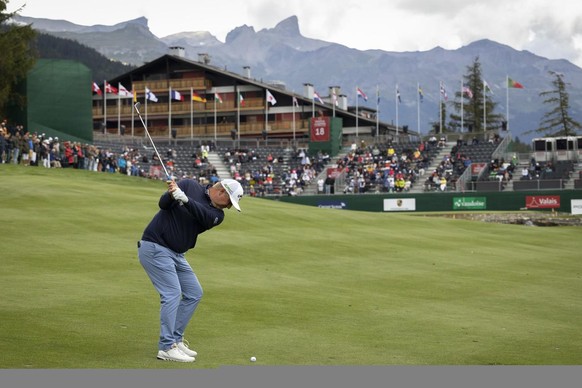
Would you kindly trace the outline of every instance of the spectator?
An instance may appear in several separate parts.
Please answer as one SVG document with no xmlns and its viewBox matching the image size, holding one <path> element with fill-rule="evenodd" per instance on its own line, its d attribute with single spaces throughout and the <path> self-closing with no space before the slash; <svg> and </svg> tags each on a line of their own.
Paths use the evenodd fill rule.
<svg viewBox="0 0 582 388">
<path fill-rule="evenodd" d="M 445 176 L 441 176 L 440 180 L 440 184 L 439 189 L 442 191 L 446 191 L 447 185 L 447 178 L 446 180 Z"/>
<path fill-rule="evenodd" d="M 7 142 L 6 137 L 6 132 L 4 123 L 3 121 L 0 127 L 0 163 L 5 163 L 6 157 Z"/>
</svg>

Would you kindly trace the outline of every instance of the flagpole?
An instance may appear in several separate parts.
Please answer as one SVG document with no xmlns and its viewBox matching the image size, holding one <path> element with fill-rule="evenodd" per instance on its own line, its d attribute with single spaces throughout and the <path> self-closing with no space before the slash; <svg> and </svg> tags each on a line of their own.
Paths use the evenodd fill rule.
<svg viewBox="0 0 582 388">
<path fill-rule="evenodd" d="M 240 146 L 240 131 L 241 133 L 240 126 L 240 102 L 241 100 L 240 95 L 240 91 L 237 90 L 237 113 L 237 136 L 239 144 Z"/>
<path fill-rule="evenodd" d="M 131 135 L 133 140 L 134 134 L 134 110 L 132 105 L 131 113 Z M 132 83 L 132 104 L 137 100 L 137 96 L 133 85 Z"/>
<path fill-rule="evenodd" d="M 376 96 L 377 94 L 376 107 L 376 112 L 377 110 L 376 117 L 376 140 L 378 139 L 379 133 L 379 113 L 380 115 L 379 102 L 380 98 L 379 85 L 377 85 Z"/>
<path fill-rule="evenodd" d="M 506 116 L 507 126 L 507 130 L 509 130 L 509 78 L 507 74 L 506 76 L 506 84 L 505 82 L 506 88 Z"/>
<path fill-rule="evenodd" d="M 107 82 L 108 81 L 104 80 L 104 124 L 105 134 L 107 134 Z"/>
<path fill-rule="evenodd" d="M 190 113 L 191 139 L 192 140 L 194 136 L 193 135 L 193 89 L 191 86 L 191 90 L 190 107 Z"/>
<path fill-rule="evenodd" d="M 118 136 L 122 135 L 121 134 L 121 125 L 120 120 L 121 102 L 121 97 L 119 92 L 121 89 L 120 85 L 122 84 L 118 83 L 118 95 L 117 93 L 118 99 L 117 103 L 118 117 Z"/>
<path fill-rule="evenodd" d="M 316 117 L 315 116 L 315 110 L 314 106 L 315 100 L 315 91 L 313 91 L 312 100 L 312 118 Z"/>
<path fill-rule="evenodd" d="M 420 131 L 420 86 L 418 82 L 417 83 L 417 131 L 419 135 L 420 138 L 422 139 Z"/>
<path fill-rule="evenodd" d="M 442 81 L 440 81 L 439 86 L 440 90 L 439 97 L 439 134 L 442 134 L 443 125 L 442 124 L 442 104 L 443 94 L 442 92 L 443 88 Z"/>
<path fill-rule="evenodd" d="M 416 129 L 419 134 L 420 134 L 420 82 L 417 82 L 416 85 L 418 94 L 417 98 L 418 100 L 416 112 Z"/>
<path fill-rule="evenodd" d="M 268 91 L 269 90 L 265 89 L 265 129 L 264 129 L 266 134 L 267 133 L 268 123 L 268 97 L 267 93 Z"/>
<path fill-rule="evenodd" d="M 483 119 L 484 135 L 486 132 L 486 91 L 486 84 L 484 78 L 483 81 Z"/>
<path fill-rule="evenodd" d="M 399 133 L 399 105 L 398 107 L 399 102 L 398 97 L 398 84 L 396 84 L 395 91 L 395 109 L 396 115 L 395 113 L 396 121 L 396 137 L 398 137 Z"/>
<path fill-rule="evenodd" d="M 214 137 L 215 143 L 217 140 L 217 115 L 216 104 L 217 96 L 215 91 L 214 96 Z"/>
<path fill-rule="evenodd" d="M 171 142 L 171 125 L 172 107 L 172 88 L 173 87 L 169 86 L 169 106 L 168 125 L 168 138 Z"/>
<path fill-rule="evenodd" d="M 358 91 L 358 85 L 356 88 L 356 139 L 358 139 L 358 116 L 359 118 L 358 103 L 359 98 Z"/>
<path fill-rule="evenodd" d="M 296 98 L 297 97 L 293 96 L 292 105 L 292 115 L 293 119 L 292 123 L 293 127 L 293 145 L 295 145 L 296 135 L 296 128 L 295 109 L 295 104 Z"/>
<path fill-rule="evenodd" d="M 461 132 L 462 134 L 465 130 L 465 126 L 464 119 L 463 114 L 464 116 L 464 110 L 463 110 L 465 103 L 464 105 L 465 100 L 463 92 L 463 81 L 461 78 Z"/>
</svg>

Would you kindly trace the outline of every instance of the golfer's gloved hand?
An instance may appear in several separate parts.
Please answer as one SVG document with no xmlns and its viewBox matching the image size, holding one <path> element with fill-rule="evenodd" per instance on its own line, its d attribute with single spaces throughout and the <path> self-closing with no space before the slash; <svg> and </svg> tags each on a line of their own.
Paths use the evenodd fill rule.
<svg viewBox="0 0 582 388">
<path fill-rule="evenodd" d="M 179 201 L 183 203 L 187 203 L 188 202 L 188 198 L 185 194 L 180 188 L 176 188 L 175 190 L 171 192 L 171 194 L 175 200 Z"/>
</svg>

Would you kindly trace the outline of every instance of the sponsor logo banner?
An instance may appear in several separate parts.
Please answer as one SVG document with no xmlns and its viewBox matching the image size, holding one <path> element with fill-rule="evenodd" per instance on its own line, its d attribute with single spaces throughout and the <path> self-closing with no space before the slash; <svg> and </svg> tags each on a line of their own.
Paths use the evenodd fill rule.
<svg viewBox="0 0 582 388">
<path fill-rule="evenodd" d="M 486 197 L 453 197 L 453 210 L 486 210 Z"/>
<path fill-rule="evenodd" d="M 347 209 L 347 204 L 344 202 L 339 202 L 341 201 L 336 202 L 332 202 L 329 201 L 325 202 L 321 202 L 316 205 L 320 208 L 340 209 Z"/>
<path fill-rule="evenodd" d="M 571 202 L 571 213 L 574 215 L 578 215 L 582 214 L 582 199 L 572 199 Z"/>
<path fill-rule="evenodd" d="M 415 211 L 416 209 L 415 202 L 415 198 L 404 198 L 400 199 L 396 198 L 397 199 L 384 199 L 383 203 L 384 211 Z"/>
<path fill-rule="evenodd" d="M 484 163 L 472 163 L 471 165 L 472 175 L 479 175 L 479 174 L 484 167 L 485 169 L 486 164 Z"/>
<path fill-rule="evenodd" d="M 547 195 L 545 196 L 541 195 L 539 196 L 526 196 L 525 203 L 527 209 L 535 209 L 556 208 L 560 208 L 560 196 Z"/>
</svg>

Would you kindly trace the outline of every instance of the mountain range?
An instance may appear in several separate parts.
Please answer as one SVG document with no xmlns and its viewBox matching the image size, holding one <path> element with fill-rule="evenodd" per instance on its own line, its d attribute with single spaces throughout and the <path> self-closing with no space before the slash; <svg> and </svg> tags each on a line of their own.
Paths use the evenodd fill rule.
<svg viewBox="0 0 582 388">
<path fill-rule="evenodd" d="M 183 32 L 159 38 L 149 30 L 147 19 L 143 17 L 110 26 L 101 25 L 81 26 L 67 21 L 15 16 L 15 22 L 30 24 L 40 32 L 77 41 L 97 51 L 108 58 L 131 65 L 140 66 L 169 52 L 170 47 L 183 46 L 186 59 L 198 60 L 200 54 L 207 54 L 211 65 L 240 74 L 248 70 L 254 79 L 284 87 L 291 91 L 302 93 L 307 82 L 322 96 L 328 95 L 329 87 L 339 86 L 348 99 L 349 104 L 356 105 L 356 87 L 367 93 L 368 101 L 358 103 L 376 109 L 378 94 L 380 119 L 385 122 L 402 125 L 426 134 L 439 117 L 440 85 L 442 81 L 451 102 L 462 86 L 462 78 L 477 57 L 481 66 L 482 75 L 492 89 L 491 98 L 498 104 L 496 112 L 508 116 L 509 127 L 513 136 L 527 142 L 537 135 L 531 131 L 539 127 L 543 116 L 552 107 L 544 104 L 539 94 L 553 89 L 551 71 L 563 73 L 569 94 L 570 116 L 582 123 L 582 69 L 566 60 L 552 60 L 486 39 L 473 42 L 456 50 L 449 50 L 437 47 L 427 51 L 397 52 L 378 50 L 357 50 L 343 45 L 305 37 L 301 34 L 297 17 L 293 16 L 283 20 L 274 27 L 257 31 L 251 26 L 244 25 L 235 28 L 228 33 L 223 43 L 207 31 Z M 522 84 L 524 89 L 507 89 L 507 76 Z M 418 97 L 418 85 L 425 96 L 420 104 Z M 401 102 L 397 104 L 396 89 L 400 92 Z M 453 107 L 447 107 L 447 113 L 453 113 Z"/>
</svg>

